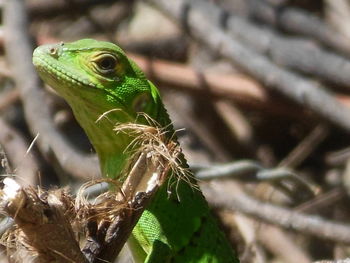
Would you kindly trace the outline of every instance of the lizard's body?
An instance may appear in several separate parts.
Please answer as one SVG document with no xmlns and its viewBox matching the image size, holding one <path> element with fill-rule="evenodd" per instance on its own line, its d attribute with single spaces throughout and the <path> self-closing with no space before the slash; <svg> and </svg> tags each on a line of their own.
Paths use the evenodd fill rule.
<svg viewBox="0 0 350 263">
<path fill-rule="evenodd" d="M 133 139 L 130 135 L 113 131 L 114 123 L 140 122 L 145 124 L 145 118 L 137 118 L 139 112 L 144 112 L 158 123 L 162 127 L 166 127 L 169 138 L 173 135 L 174 131 L 167 113 L 163 105 L 157 89 L 146 78 L 139 68 L 127 58 L 124 52 L 117 46 L 111 43 L 86 39 L 72 43 L 41 46 L 34 51 L 33 61 L 42 79 L 59 93 L 70 105 L 78 121 L 87 134 L 99 157 L 103 176 L 117 178 L 121 175 L 121 171 L 127 166 L 131 153 L 125 150 Z M 219 229 L 209 210 L 207 203 L 199 190 L 186 180 L 180 180 L 176 183 L 165 183 L 156 195 L 139 220 L 129 241 L 136 262 L 159 263 L 165 262 L 220 263 L 237 263 L 238 261 L 226 239 Z M 184 158 L 180 158 L 182 167 L 187 166 Z M 95 121 L 104 113 L 106 117 L 97 122 Z M 169 185 L 173 185 L 170 196 L 167 190 Z M 178 180 L 174 176 L 168 180 Z"/>
</svg>

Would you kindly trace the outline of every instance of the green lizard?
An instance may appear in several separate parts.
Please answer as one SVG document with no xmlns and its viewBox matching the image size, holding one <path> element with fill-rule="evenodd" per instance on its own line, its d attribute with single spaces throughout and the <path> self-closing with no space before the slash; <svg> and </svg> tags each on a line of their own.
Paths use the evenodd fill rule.
<svg viewBox="0 0 350 263">
<path fill-rule="evenodd" d="M 129 134 L 113 132 L 113 124 L 132 122 L 145 123 L 145 118 L 138 118 L 138 113 L 142 112 L 148 115 L 162 127 L 166 127 L 169 138 L 173 136 L 174 131 L 157 89 L 145 76 L 135 63 L 129 59 L 119 47 L 111 43 L 88 39 L 84 39 L 71 43 L 64 43 L 40 46 L 34 51 L 33 62 L 43 80 L 60 94 L 70 105 L 76 118 L 87 134 L 98 155 L 103 176 L 120 179 L 121 172 L 127 165 L 131 153 L 125 150 L 133 139 Z M 144 212 L 134 229 L 128 242 L 133 254 L 135 262 L 160 263 L 164 262 L 199 263 L 235 263 L 239 262 L 228 242 L 218 227 L 201 192 L 185 180 L 181 180 L 169 191 L 167 186 L 176 184 L 165 184 L 156 194 L 151 203 Z M 97 123 L 96 121 L 103 114 L 107 116 Z M 181 158 L 183 167 L 187 167 L 185 159 Z M 168 180 L 176 180 L 172 177 Z"/>
</svg>

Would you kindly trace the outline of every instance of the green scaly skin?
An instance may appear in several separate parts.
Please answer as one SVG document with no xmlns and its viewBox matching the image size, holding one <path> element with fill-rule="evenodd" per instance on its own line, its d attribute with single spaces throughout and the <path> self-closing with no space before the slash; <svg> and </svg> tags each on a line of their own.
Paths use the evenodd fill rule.
<svg viewBox="0 0 350 263">
<path fill-rule="evenodd" d="M 112 43 L 98 41 L 90 39 L 84 39 L 72 43 L 58 44 L 40 46 L 34 51 L 33 62 L 43 80 L 60 94 L 70 105 L 78 121 L 87 134 L 97 153 L 100 161 L 103 176 L 114 178 L 122 181 L 125 178 L 120 178 L 121 171 L 127 166 L 131 156 L 128 151 L 124 151 L 133 138 L 125 134 L 120 133 L 116 134 L 113 130 L 114 123 L 124 123 L 131 122 L 146 123 L 145 118 L 136 118 L 139 112 L 144 112 L 159 123 L 163 127 L 167 127 L 169 137 L 174 133 L 169 117 L 163 105 L 157 89 L 144 75 L 134 62 L 130 60 L 120 48 Z M 159 190 L 151 203 L 144 212 L 133 231 L 129 241 L 135 262 L 160 263 L 164 262 L 193 263 L 235 263 L 239 262 L 228 242 L 218 227 L 201 192 L 184 180 L 180 180 L 179 184 L 171 189 L 170 197 L 167 191 L 168 182 Z M 98 117 L 109 111 L 106 117 L 97 122 Z M 188 167 L 183 157 L 182 167 Z"/>
</svg>

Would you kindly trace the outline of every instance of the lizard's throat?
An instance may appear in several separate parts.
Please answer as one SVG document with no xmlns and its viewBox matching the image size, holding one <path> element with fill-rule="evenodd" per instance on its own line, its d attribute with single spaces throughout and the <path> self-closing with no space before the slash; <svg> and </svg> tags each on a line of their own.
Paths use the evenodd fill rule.
<svg viewBox="0 0 350 263">
<path fill-rule="evenodd" d="M 102 118 L 98 121 L 94 121 L 99 118 L 101 114 L 93 114 L 97 116 L 91 116 L 91 111 L 79 112 L 78 114 L 73 107 L 73 111 L 78 121 L 82 127 L 84 129 L 98 156 L 100 163 L 102 175 L 123 180 L 122 173 L 126 166 L 127 166 L 132 154 L 128 151 L 128 147 L 132 139 L 128 135 L 114 131 L 114 128 L 116 121 L 113 121 L 113 118 Z"/>
<path fill-rule="evenodd" d="M 131 140 L 130 140 L 129 136 L 120 133 L 118 134 L 114 131 L 112 125 L 106 125 L 104 128 L 98 125 L 93 129 L 86 130 L 86 132 L 95 149 L 100 161 L 102 175 L 113 178 L 120 178 L 122 181 L 122 173 L 126 167 L 131 157 L 131 152 L 127 150 Z"/>
</svg>

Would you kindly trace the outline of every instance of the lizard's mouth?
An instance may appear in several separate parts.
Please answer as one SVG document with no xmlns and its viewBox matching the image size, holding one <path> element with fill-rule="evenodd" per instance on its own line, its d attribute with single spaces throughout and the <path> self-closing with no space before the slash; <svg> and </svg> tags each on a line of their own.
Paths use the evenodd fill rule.
<svg viewBox="0 0 350 263">
<path fill-rule="evenodd" d="M 69 73 L 70 72 L 62 67 L 55 67 L 53 62 L 55 62 L 55 60 L 50 58 L 50 56 L 35 56 L 34 54 L 33 59 L 33 63 L 37 69 L 39 73 L 45 73 L 52 78 L 59 81 L 56 83 L 60 83 L 64 82 L 68 84 L 70 86 L 84 86 L 84 87 L 88 86 L 92 88 L 98 88 L 94 84 L 75 74 Z M 49 81 L 50 86 L 52 86 L 55 90 L 57 85 L 51 85 L 53 81 Z"/>
</svg>

